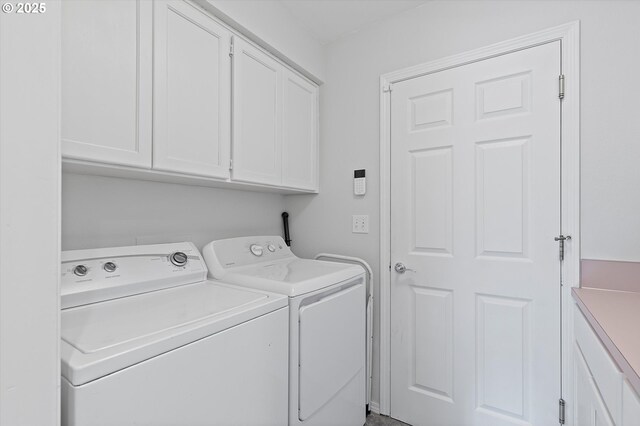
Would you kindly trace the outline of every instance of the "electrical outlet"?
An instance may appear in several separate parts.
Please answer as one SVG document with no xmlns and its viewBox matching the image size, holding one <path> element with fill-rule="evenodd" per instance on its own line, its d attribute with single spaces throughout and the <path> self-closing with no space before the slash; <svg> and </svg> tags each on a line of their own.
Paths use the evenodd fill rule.
<svg viewBox="0 0 640 426">
<path fill-rule="evenodd" d="M 352 215 L 352 233 L 369 233 L 369 215 Z"/>
</svg>

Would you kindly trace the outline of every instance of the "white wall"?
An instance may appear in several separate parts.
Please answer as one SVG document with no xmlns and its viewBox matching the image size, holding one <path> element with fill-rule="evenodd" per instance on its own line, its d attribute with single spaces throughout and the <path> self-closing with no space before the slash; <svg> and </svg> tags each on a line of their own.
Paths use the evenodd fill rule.
<svg viewBox="0 0 640 426">
<path fill-rule="evenodd" d="M 323 48 L 322 44 L 305 31 L 286 8 L 279 1 L 273 0 L 198 0 L 206 2 L 244 27 L 320 80 L 324 80 L 325 75 L 324 66 Z"/>
<path fill-rule="evenodd" d="M 59 294 L 58 288 L 59 264 L 59 88 L 60 4 L 56 1 L 46 1 L 47 12 L 39 15 L 0 13 L 0 340 L 0 424 L 9 426 L 54 425 L 59 424 Z"/>
<path fill-rule="evenodd" d="M 381 269 L 378 256 L 379 223 L 379 76 L 385 73 L 458 53 L 575 20 L 582 20 L 581 53 L 582 173 L 582 257 L 640 261 L 640 192 L 637 188 L 640 177 L 640 122 L 637 104 L 640 97 L 640 40 L 637 21 L 640 16 L 640 1 L 431 1 L 418 8 L 363 30 L 327 47 L 326 76 L 321 106 L 321 192 L 318 196 L 286 197 L 286 207 L 290 214 L 293 248 L 299 254 L 309 256 L 321 251 L 337 252 L 362 257 L 370 263 L 379 276 Z M 368 193 L 364 199 L 352 197 L 352 173 L 355 168 L 367 168 Z M 351 234 L 351 214 L 370 214 L 372 231 L 367 235 Z M 374 390 L 373 399 L 378 400 L 378 340 L 379 310 L 377 305 L 375 312 Z"/>
<path fill-rule="evenodd" d="M 200 248 L 211 240 L 237 236 L 275 234 L 282 235 L 281 219 L 284 203 L 282 195 L 276 194 L 181 185 L 64 173 L 62 183 L 62 250 L 182 241 L 192 241 Z"/>
</svg>

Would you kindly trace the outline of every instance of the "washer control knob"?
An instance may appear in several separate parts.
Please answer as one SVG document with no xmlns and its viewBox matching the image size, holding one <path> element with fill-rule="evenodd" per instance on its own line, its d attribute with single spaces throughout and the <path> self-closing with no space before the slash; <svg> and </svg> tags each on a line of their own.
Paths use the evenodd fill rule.
<svg viewBox="0 0 640 426">
<path fill-rule="evenodd" d="M 255 244 L 253 244 L 250 246 L 250 250 L 253 255 L 258 256 L 258 257 L 263 255 L 263 247 L 259 245 Z"/>
<path fill-rule="evenodd" d="M 82 277 L 86 275 L 88 271 L 88 268 L 84 265 L 78 265 L 74 268 L 73 273 L 77 276 Z"/>
<path fill-rule="evenodd" d="M 179 267 L 185 266 L 187 264 L 188 258 L 186 254 L 182 252 L 176 252 L 172 254 L 171 254 L 169 258 L 172 264 Z"/>
<path fill-rule="evenodd" d="M 103 269 L 107 272 L 110 273 L 114 272 L 117 268 L 116 264 L 113 262 L 107 262 L 103 265 Z"/>
<path fill-rule="evenodd" d="M 276 247 L 272 244 L 269 244 L 267 247 L 267 248 L 270 252 L 274 252 L 276 251 Z"/>
</svg>

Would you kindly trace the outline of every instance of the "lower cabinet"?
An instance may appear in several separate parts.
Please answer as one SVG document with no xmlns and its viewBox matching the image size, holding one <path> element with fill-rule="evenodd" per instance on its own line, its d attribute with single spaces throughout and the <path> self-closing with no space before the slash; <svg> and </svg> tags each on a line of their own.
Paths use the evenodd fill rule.
<svg viewBox="0 0 640 426">
<path fill-rule="evenodd" d="M 574 305 L 574 330 L 575 336 L 574 349 L 574 387 L 573 410 L 574 417 L 573 426 L 640 426 L 640 398 L 623 374 L 578 307 Z"/>
<path fill-rule="evenodd" d="M 597 426 L 606 425 L 611 426 L 615 425 L 609 413 L 592 376 L 588 368 L 579 346 L 575 347 L 574 367 L 575 388 L 574 410 L 575 420 L 573 425 L 588 426 Z"/>
<path fill-rule="evenodd" d="M 623 384 L 622 403 L 622 425 L 625 426 L 640 425 L 640 396 L 636 393 L 627 380 L 625 380 Z"/>
</svg>

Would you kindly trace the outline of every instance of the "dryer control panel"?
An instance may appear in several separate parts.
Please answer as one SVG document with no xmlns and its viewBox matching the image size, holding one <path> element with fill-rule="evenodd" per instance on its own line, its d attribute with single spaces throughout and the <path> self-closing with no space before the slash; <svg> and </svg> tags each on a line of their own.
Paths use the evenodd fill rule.
<svg viewBox="0 0 640 426">
<path fill-rule="evenodd" d="M 214 278 L 221 279 L 225 269 L 251 265 L 263 262 L 295 257 L 281 236 L 252 236 L 250 237 L 240 237 L 214 241 L 206 245 L 203 250 L 203 255 L 206 260 L 208 265 L 212 265 L 209 271 Z"/>
<path fill-rule="evenodd" d="M 197 248 L 191 242 L 177 243 L 67 251 L 62 251 L 61 280 L 61 308 L 66 308 L 149 292 L 170 287 L 204 281 L 207 274 L 207 268 Z"/>
</svg>

